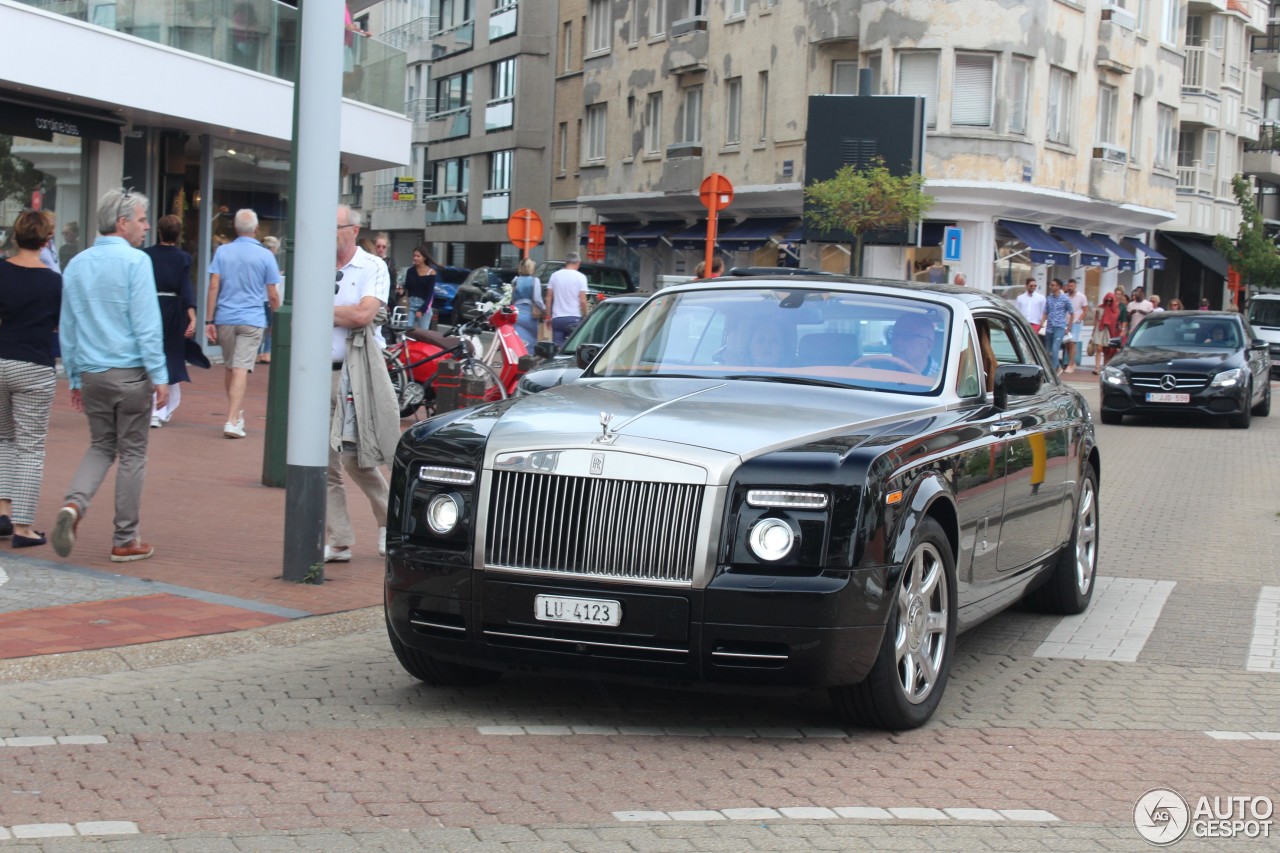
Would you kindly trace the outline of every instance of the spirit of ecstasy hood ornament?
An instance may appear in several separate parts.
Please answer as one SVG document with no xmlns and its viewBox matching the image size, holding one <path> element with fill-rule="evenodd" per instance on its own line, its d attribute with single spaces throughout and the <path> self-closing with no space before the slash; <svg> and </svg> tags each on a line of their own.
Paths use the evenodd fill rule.
<svg viewBox="0 0 1280 853">
<path fill-rule="evenodd" d="M 593 440 L 594 443 L 603 444 L 610 444 L 616 439 L 617 435 L 616 431 L 611 433 L 609 426 L 614 416 L 612 413 L 601 412 L 599 418 L 602 431 L 601 435 Z"/>
</svg>

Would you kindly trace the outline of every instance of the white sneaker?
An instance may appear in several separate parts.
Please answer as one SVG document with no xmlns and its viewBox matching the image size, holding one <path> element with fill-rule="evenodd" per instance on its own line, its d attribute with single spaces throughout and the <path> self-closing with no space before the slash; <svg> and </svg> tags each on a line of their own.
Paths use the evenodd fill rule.
<svg viewBox="0 0 1280 853">
<path fill-rule="evenodd" d="M 163 424 L 163 420 L 157 415 L 152 415 L 150 422 L 150 428 L 155 429 L 161 428 Z"/>
<path fill-rule="evenodd" d="M 237 439 L 246 437 L 246 433 L 242 425 L 237 423 L 225 423 L 223 433 L 225 438 Z"/>
<path fill-rule="evenodd" d="M 326 545 L 324 548 L 324 562 L 328 563 L 333 562 L 349 562 L 351 559 L 351 550 L 349 547 L 344 549 L 336 549 Z"/>
<path fill-rule="evenodd" d="M 380 556 L 385 556 L 386 552 L 386 527 L 379 527 L 379 537 L 378 552 Z"/>
<path fill-rule="evenodd" d="M 242 434 L 245 427 L 245 421 L 244 417 L 243 410 L 240 410 L 235 425 L 240 429 Z"/>
</svg>

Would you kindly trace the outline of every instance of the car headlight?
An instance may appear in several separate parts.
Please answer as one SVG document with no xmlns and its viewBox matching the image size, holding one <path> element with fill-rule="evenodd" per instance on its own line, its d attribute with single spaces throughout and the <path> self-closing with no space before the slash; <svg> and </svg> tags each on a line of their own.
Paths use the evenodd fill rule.
<svg viewBox="0 0 1280 853">
<path fill-rule="evenodd" d="M 462 514 L 462 503 L 458 496 L 453 494 L 438 494 L 429 501 L 426 512 L 426 522 L 430 529 L 437 535 L 444 536 L 452 532 L 457 526 Z"/>
<path fill-rule="evenodd" d="M 790 553 L 795 543 L 795 534 L 791 526 L 784 521 L 776 518 L 764 518 L 755 523 L 748 534 L 748 544 L 751 551 L 761 561 L 773 562 L 782 559 Z"/>
<path fill-rule="evenodd" d="M 1214 376 L 1210 384 L 1211 387 L 1233 387 L 1244 382 L 1247 372 L 1244 368 L 1236 368 L 1229 370 L 1223 371 Z"/>
<path fill-rule="evenodd" d="M 1129 385 L 1127 375 L 1119 368 L 1109 366 L 1103 368 L 1101 375 L 1101 381 L 1109 385 L 1120 386 Z"/>
</svg>

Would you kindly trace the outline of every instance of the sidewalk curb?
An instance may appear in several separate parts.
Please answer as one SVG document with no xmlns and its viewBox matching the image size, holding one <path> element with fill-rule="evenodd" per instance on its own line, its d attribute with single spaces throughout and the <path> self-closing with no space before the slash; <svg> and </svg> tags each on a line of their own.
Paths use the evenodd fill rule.
<svg viewBox="0 0 1280 853">
<path fill-rule="evenodd" d="M 4 660 L 0 661 L 0 684 L 8 684 L 110 674 L 125 671 L 135 671 L 191 662 L 218 659 L 245 653 L 304 645 L 308 643 L 382 628 L 384 621 L 382 605 L 377 605 L 357 610 L 302 618 L 279 624 L 244 631 L 182 638 L 114 648 Z"/>
</svg>

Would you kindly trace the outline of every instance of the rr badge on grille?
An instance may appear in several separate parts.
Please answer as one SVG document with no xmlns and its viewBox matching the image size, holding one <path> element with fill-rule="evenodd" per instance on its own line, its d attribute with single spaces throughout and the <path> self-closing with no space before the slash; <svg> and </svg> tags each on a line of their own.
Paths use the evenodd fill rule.
<svg viewBox="0 0 1280 853">
<path fill-rule="evenodd" d="M 590 466 L 590 474 L 598 476 L 603 474 L 605 458 L 605 454 L 601 453 L 593 453 Z"/>
</svg>

